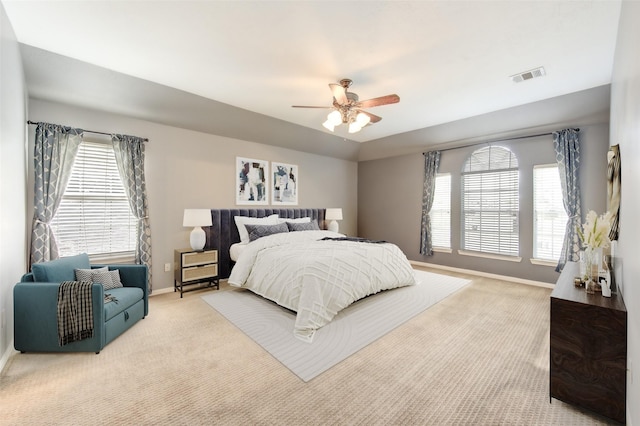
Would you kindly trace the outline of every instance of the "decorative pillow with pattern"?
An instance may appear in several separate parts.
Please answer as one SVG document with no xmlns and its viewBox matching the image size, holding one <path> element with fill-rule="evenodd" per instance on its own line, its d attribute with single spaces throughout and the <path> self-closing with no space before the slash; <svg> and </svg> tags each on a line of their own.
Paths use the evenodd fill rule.
<svg viewBox="0 0 640 426">
<path fill-rule="evenodd" d="M 77 281 L 84 281 L 93 282 L 92 276 L 94 273 L 103 272 L 108 272 L 108 267 L 106 266 L 104 267 L 92 269 L 75 269 L 75 276 Z"/>
<path fill-rule="evenodd" d="M 123 287 L 120 276 L 119 271 L 118 269 L 109 271 L 112 280 L 113 286 L 112 288 L 119 288 Z"/>
<path fill-rule="evenodd" d="M 119 273 L 119 270 L 109 271 L 107 266 L 99 268 L 91 269 L 75 269 L 76 276 L 76 280 L 81 281 L 88 281 L 94 283 L 98 283 L 102 284 L 105 290 L 123 287 Z"/>
<path fill-rule="evenodd" d="M 246 230 L 246 225 L 273 225 L 278 223 L 278 214 L 273 214 L 266 217 L 259 218 L 243 216 L 234 216 L 234 220 L 236 224 L 239 234 L 241 243 L 246 244 L 250 242 L 250 240 L 247 229 Z"/>
<path fill-rule="evenodd" d="M 302 223 L 297 223 L 287 222 L 286 224 L 290 232 L 291 231 L 299 231 L 316 230 L 320 230 L 318 225 L 316 221 L 310 221 L 312 222 Z"/>
<path fill-rule="evenodd" d="M 301 217 L 303 218 L 298 218 L 294 219 L 290 218 L 278 218 L 278 223 L 283 223 L 287 222 L 296 223 L 306 223 L 311 222 L 311 217 Z"/>
<path fill-rule="evenodd" d="M 285 223 L 270 225 L 245 225 L 248 232 L 250 241 L 254 241 L 262 237 L 278 233 L 289 232 L 289 229 Z"/>
<path fill-rule="evenodd" d="M 105 290 L 107 290 L 115 288 L 119 288 L 124 287 L 120 280 L 119 270 L 112 270 L 114 271 L 100 272 L 93 275 L 93 282 L 102 284 Z"/>
</svg>

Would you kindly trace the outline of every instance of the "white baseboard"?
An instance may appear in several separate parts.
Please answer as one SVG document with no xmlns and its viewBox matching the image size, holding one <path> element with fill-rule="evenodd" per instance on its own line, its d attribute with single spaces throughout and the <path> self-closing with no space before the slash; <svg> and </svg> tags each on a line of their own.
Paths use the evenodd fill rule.
<svg viewBox="0 0 640 426">
<path fill-rule="evenodd" d="M 13 339 L 12 339 L 5 352 L 0 359 L 0 371 L 1 373 L 4 369 L 9 360 L 9 359 L 15 354 L 19 352 L 14 349 L 14 343 Z"/>
<path fill-rule="evenodd" d="M 172 287 L 168 287 L 166 288 L 159 289 L 157 290 L 153 290 L 150 296 L 148 297 L 153 297 L 161 294 L 165 294 L 167 293 L 174 292 L 174 288 Z"/>
<path fill-rule="evenodd" d="M 435 264 L 410 260 L 410 264 L 418 266 L 439 269 L 462 273 L 489 278 L 490 278 L 517 283 L 553 289 L 555 287 L 554 284 L 543 282 L 495 274 L 478 271 L 459 268 L 436 264 Z"/>
</svg>

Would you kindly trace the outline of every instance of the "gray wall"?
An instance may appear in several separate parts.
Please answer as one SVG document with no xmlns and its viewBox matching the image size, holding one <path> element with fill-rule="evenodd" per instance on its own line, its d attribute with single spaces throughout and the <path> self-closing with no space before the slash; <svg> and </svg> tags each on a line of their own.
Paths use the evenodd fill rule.
<svg viewBox="0 0 640 426">
<path fill-rule="evenodd" d="M 453 253 L 436 252 L 433 256 L 423 256 L 419 253 L 422 188 L 424 164 L 424 156 L 418 153 L 384 159 L 359 162 L 358 172 L 358 234 L 364 237 L 395 242 L 411 260 L 520 278 L 530 280 L 554 283 L 558 276 L 553 267 L 531 264 L 529 259 L 533 257 L 533 184 L 532 177 L 534 165 L 555 163 L 552 135 L 534 138 L 496 143 L 512 150 L 518 158 L 520 171 L 520 254 L 522 261 L 518 263 L 459 255 L 456 251 L 460 248 L 460 172 L 464 162 L 471 152 L 483 145 L 443 151 L 438 172 L 452 174 L 451 236 Z M 606 210 L 606 153 L 608 149 L 608 124 L 581 126 L 581 184 L 583 213 L 591 209 L 601 214 Z M 568 124 L 557 129 L 574 126 Z"/>
<path fill-rule="evenodd" d="M 640 198 L 637 193 L 640 183 L 640 58 L 638 52 L 638 40 L 640 40 L 640 3 L 623 1 L 622 5 L 612 81 L 611 116 L 611 143 L 620 145 L 622 174 L 620 224 L 620 236 L 615 256 L 617 280 L 621 282 L 621 287 L 628 314 L 628 366 L 629 372 L 627 380 L 627 424 L 640 425 L 640 381 L 640 299 L 640 288 L 638 284 L 640 273 L 640 264 L 638 260 L 638 241 L 640 241 Z"/>
<path fill-rule="evenodd" d="M 164 272 L 164 263 L 170 263 L 173 269 L 173 250 L 189 246 L 189 229 L 182 227 L 183 209 L 188 208 L 235 208 L 235 157 L 240 156 L 299 165 L 299 208 L 342 207 L 344 220 L 340 221 L 340 230 L 350 234 L 356 234 L 357 198 L 357 162 L 350 161 L 273 146 L 194 131 L 105 112 L 34 99 L 29 99 L 29 119 L 67 125 L 95 131 L 122 133 L 149 138 L 146 148 L 146 174 L 149 202 L 149 213 L 152 232 L 153 270 L 153 287 L 155 291 L 173 287 L 173 272 Z M 29 166 L 31 169 L 34 126 L 29 127 Z M 31 181 L 27 186 L 29 192 L 27 198 L 30 212 L 33 195 Z"/>
<path fill-rule="evenodd" d="M 0 2 L 0 178 L 0 330 L 0 371 L 4 366 L 8 358 L 13 353 L 13 286 L 26 269 L 25 211 L 26 172 L 25 143 L 26 91 L 20 55 L 15 35 L 6 15 L 4 8 Z"/>
</svg>

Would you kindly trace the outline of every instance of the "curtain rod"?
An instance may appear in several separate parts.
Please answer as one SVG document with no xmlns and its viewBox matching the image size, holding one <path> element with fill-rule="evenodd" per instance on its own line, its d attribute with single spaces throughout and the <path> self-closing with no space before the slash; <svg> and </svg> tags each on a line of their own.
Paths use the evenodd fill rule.
<svg viewBox="0 0 640 426">
<path fill-rule="evenodd" d="M 113 134 L 109 133 L 82 129 L 84 133 L 85 132 L 90 133 L 103 135 L 110 136 Z M 38 123 L 39 122 L 34 122 L 30 120 L 28 120 L 27 123 L 31 125 L 37 125 Z M 146 138 L 142 138 L 143 142 L 148 142 L 148 139 Z"/>
<path fill-rule="evenodd" d="M 546 132 L 548 133 L 543 133 L 531 135 L 512 137 L 511 138 L 499 139 L 471 143 L 455 147 L 448 148 L 437 150 L 439 149 L 434 149 L 435 151 L 439 151 L 441 152 L 458 149 L 479 145 L 486 144 L 509 141 L 514 140 L 525 139 L 551 135 L 555 132 Z M 579 127 L 572 130 L 580 131 Z M 424 152 L 423 155 L 424 155 L 428 152 Z"/>
</svg>

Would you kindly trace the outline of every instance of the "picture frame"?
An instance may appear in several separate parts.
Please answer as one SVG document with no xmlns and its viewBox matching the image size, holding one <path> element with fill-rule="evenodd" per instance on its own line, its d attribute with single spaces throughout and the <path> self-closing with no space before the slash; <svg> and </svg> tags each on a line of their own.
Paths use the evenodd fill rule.
<svg viewBox="0 0 640 426">
<path fill-rule="evenodd" d="M 267 205 L 269 202 L 269 162 L 265 160 L 261 160 L 243 157 L 236 157 L 236 176 L 235 183 L 236 205 Z"/>
<path fill-rule="evenodd" d="M 299 170 L 298 165 L 282 163 L 280 162 L 271 162 L 272 172 L 271 180 L 272 184 L 271 188 L 272 200 L 272 205 L 298 205 L 299 181 Z"/>
</svg>

